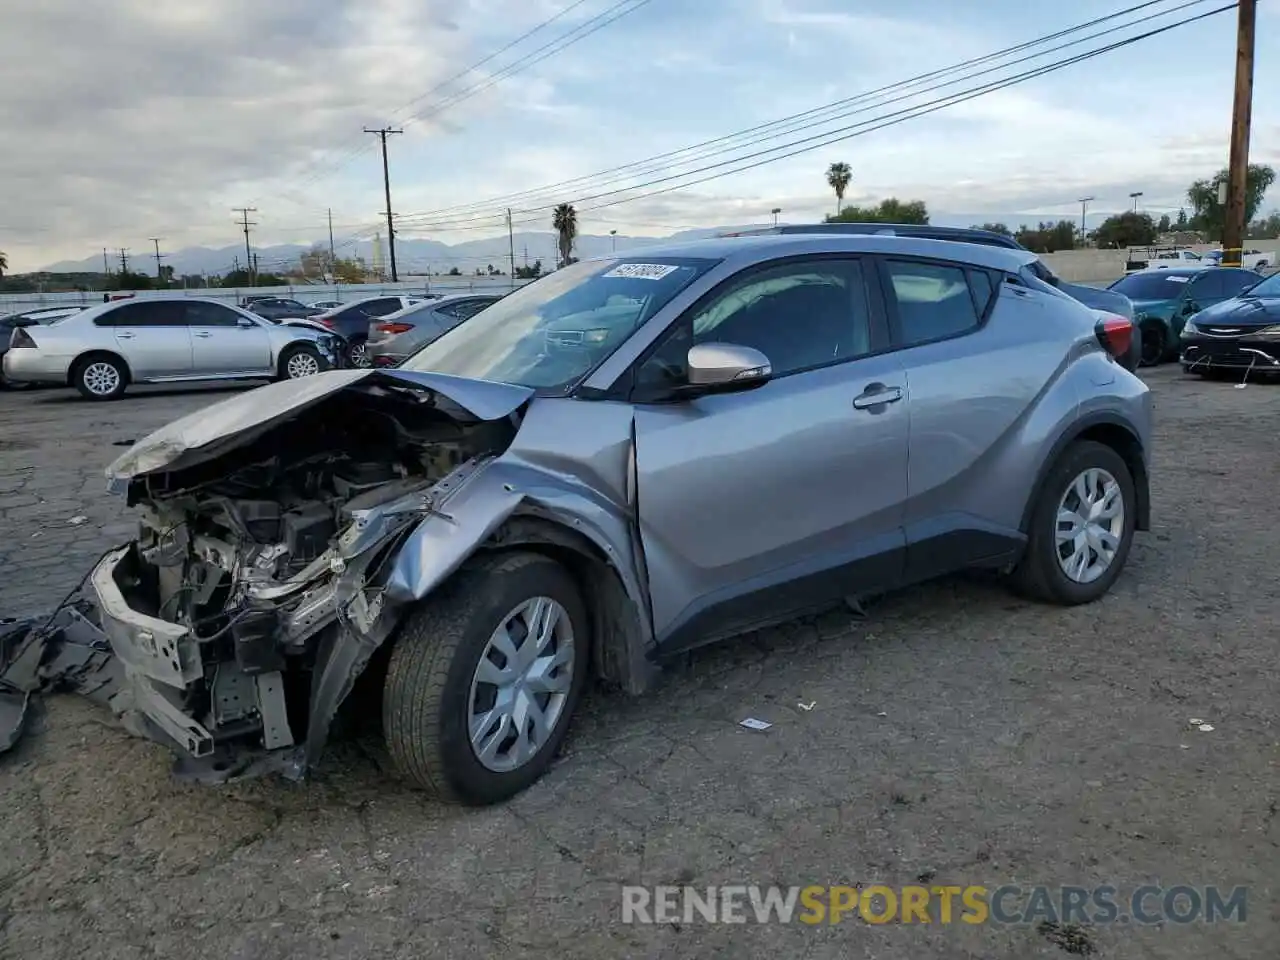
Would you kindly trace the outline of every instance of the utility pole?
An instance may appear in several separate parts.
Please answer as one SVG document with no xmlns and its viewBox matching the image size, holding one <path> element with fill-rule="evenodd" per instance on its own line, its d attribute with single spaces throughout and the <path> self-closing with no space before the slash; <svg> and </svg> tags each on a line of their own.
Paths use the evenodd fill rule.
<svg viewBox="0 0 1280 960">
<path fill-rule="evenodd" d="M 509 259 L 510 279 L 514 284 L 515 274 L 515 260 L 513 230 L 512 216 L 510 208 L 507 208 L 506 215 L 506 220 L 508 228 L 509 242 Z"/>
<path fill-rule="evenodd" d="M 104 275 L 109 278 L 111 272 L 109 264 L 107 248 L 103 247 Z"/>
<path fill-rule="evenodd" d="M 1083 245 L 1086 239 L 1087 229 L 1086 225 L 1087 207 L 1089 202 L 1096 198 L 1093 196 L 1080 198 L 1081 208 L 1081 219 L 1080 234 L 1081 244 Z"/>
<path fill-rule="evenodd" d="M 120 248 L 119 253 L 120 257 L 121 271 L 122 275 L 128 272 L 128 248 Z"/>
<path fill-rule="evenodd" d="M 162 256 L 160 252 L 159 243 L 161 238 L 156 238 L 148 238 L 154 243 L 154 258 L 156 263 L 157 275 L 157 280 L 162 280 L 161 266 Z"/>
<path fill-rule="evenodd" d="M 331 207 L 328 210 L 328 228 L 329 242 L 330 264 L 329 269 L 330 273 L 334 273 L 334 266 L 336 259 L 333 231 L 332 212 Z"/>
<path fill-rule="evenodd" d="M 391 199 L 387 150 L 387 136 L 404 133 L 402 129 L 385 128 L 371 129 L 366 127 L 363 132 L 379 136 L 381 144 L 384 178 L 389 255 L 392 282 L 398 282 L 398 276 L 395 251 L 395 235 Z"/>
<path fill-rule="evenodd" d="M 233 208 L 234 211 L 240 213 L 241 217 L 241 224 L 245 239 L 246 261 L 246 270 L 252 271 L 252 256 L 250 242 L 250 227 L 256 225 L 256 222 L 248 221 L 248 214 L 258 212 L 256 208 L 247 208 Z M 249 285 L 254 286 L 254 277 L 251 275 L 249 279 Z"/>
<path fill-rule="evenodd" d="M 1238 0 L 1238 22 L 1233 109 L 1230 142 L 1227 197 L 1224 225 L 1222 266 L 1242 266 L 1243 242 L 1246 225 L 1247 178 L 1252 106 L 1255 40 L 1256 0 Z"/>
</svg>

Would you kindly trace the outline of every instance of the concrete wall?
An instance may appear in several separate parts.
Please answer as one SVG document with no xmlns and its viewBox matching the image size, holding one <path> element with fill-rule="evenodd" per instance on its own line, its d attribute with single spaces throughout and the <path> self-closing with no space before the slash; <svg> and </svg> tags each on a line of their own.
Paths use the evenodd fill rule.
<svg viewBox="0 0 1280 960">
<path fill-rule="evenodd" d="M 1082 249 L 1042 255 L 1044 261 L 1062 280 L 1085 283 L 1115 280 L 1124 275 L 1124 267 L 1129 251 L 1122 249 L 1110 250 Z M 1250 248 L 1269 252 L 1275 249 L 1275 241 L 1254 241 Z M 1209 244 L 1190 245 L 1190 249 L 1198 253 L 1218 249 L 1219 245 Z M 1274 264 L 1278 261 L 1274 258 L 1270 261 Z"/>
<path fill-rule="evenodd" d="M 333 285 L 309 285 L 232 289 L 226 288 L 143 291 L 136 293 L 135 297 L 178 294 L 212 298 L 238 304 L 244 296 L 257 294 L 287 297 L 306 303 L 324 300 L 338 300 L 349 302 L 366 297 L 396 293 L 419 296 L 425 292 L 444 294 L 472 292 L 506 292 L 513 288 L 510 277 L 458 277 L 442 276 L 428 281 L 418 280 L 393 284 Z M 0 315 L 45 307 L 92 305 L 103 302 L 103 292 L 84 292 L 0 294 Z M 516 280 L 515 286 L 529 282 Z"/>
</svg>

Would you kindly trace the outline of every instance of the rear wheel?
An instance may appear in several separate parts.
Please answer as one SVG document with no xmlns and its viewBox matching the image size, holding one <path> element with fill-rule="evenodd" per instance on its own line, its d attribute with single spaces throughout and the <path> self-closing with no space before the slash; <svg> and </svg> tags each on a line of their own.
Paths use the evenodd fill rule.
<svg viewBox="0 0 1280 960">
<path fill-rule="evenodd" d="M 1071 445 L 1050 470 L 1033 509 L 1026 552 L 1013 574 L 1014 585 L 1024 594 L 1048 602 L 1071 605 L 1091 602 L 1106 594 L 1123 568 L 1132 544 L 1137 506 L 1134 482 L 1125 460 L 1111 447 L 1092 441 L 1081 441 Z"/>
<path fill-rule="evenodd" d="M 1167 347 L 1167 339 L 1165 331 L 1162 325 L 1154 324 L 1146 324 L 1141 326 L 1141 366 L 1157 366 L 1164 358 Z"/>
<path fill-rule="evenodd" d="M 405 778 L 442 800 L 478 805 L 500 802 L 527 788 L 546 772 L 565 737 L 586 678 L 590 640 L 586 610 L 573 579 L 562 566 L 539 554 L 514 553 L 482 558 L 466 566 L 442 590 L 409 614 L 391 653 L 383 694 L 383 729 L 391 759 Z"/>
<path fill-rule="evenodd" d="M 108 354 L 95 354 L 83 358 L 77 362 L 71 373 L 71 384 L 85 397 L 92 400 L 111 400 L 119 398 L 125 391 L 128 381 L 127 368 L 119 358 Z"/>
<path fill-rule="evenodd" d="M 348 347 L 347 354 L 347 359 L 350 366 L 355 367 L 365 367 L 369 365 L 369 360 L 367 352 L 367 340 L 364 338 L 359 338 L 351 341 Z"/>
</svg>

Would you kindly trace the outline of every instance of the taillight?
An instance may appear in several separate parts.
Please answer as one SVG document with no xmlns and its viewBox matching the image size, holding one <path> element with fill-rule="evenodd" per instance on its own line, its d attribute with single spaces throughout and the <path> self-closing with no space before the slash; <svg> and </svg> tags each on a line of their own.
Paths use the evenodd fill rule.
<svg viewBox="0 0 1280 960">
<path fill-rule="evenodd" d="M 335 329 L 335 321 L 331 318 L 327 318 L 319 317 L 321 318 L 316 318 L 319 323 L 331 330 Z"/>
<path fill-rule="evenodd" d="M 1132 343 L 1134 327 L 1132 321 L 1117 315 L 1108 315 L 1098 320 L 1095 326 L 1095 330 L 1098 341 L 1102 346 L 1113 358 L 1120 359 L 1127 355 Z"/>
<path fill-rule="evenodd" d="M 400 334 L 405 333 L 413 329 L 413 324 L 396 322 L 379 323 L 376 327 L 377 331 L 386 334 Z"/>
<path fill-rule="evenodd" d="M 25 348 L 36 348 L 37 344 L 24 328 L 18 328 L 13 331 L 9 345 L 10 349 Z"/>
</svg>

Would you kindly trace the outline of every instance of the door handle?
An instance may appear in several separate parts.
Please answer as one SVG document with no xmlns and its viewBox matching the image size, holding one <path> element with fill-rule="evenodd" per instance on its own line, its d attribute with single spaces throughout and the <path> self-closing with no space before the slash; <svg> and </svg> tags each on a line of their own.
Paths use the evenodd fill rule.
<svg viewBox="0 0 1280 960">
<path fill-rule="evenodd" d="M 903 395 L 901 387 L 888 387 L 883 384 L 873 383 L 861 394 L 853 399 L 853 408 L 862 410 L 900 401 Z"/>
<path fill-rule="evenodd" d="M 116 333 L 117 339 L 131 339 L 136 336 L 132 333 L 128 332 Z"/>
<path fill-rule="evenodd" d="M 211 333 L 204 331 L 199 331 L 194 333 L 194 337 L 205 338 L 211 338 Z"/>
</svg>

